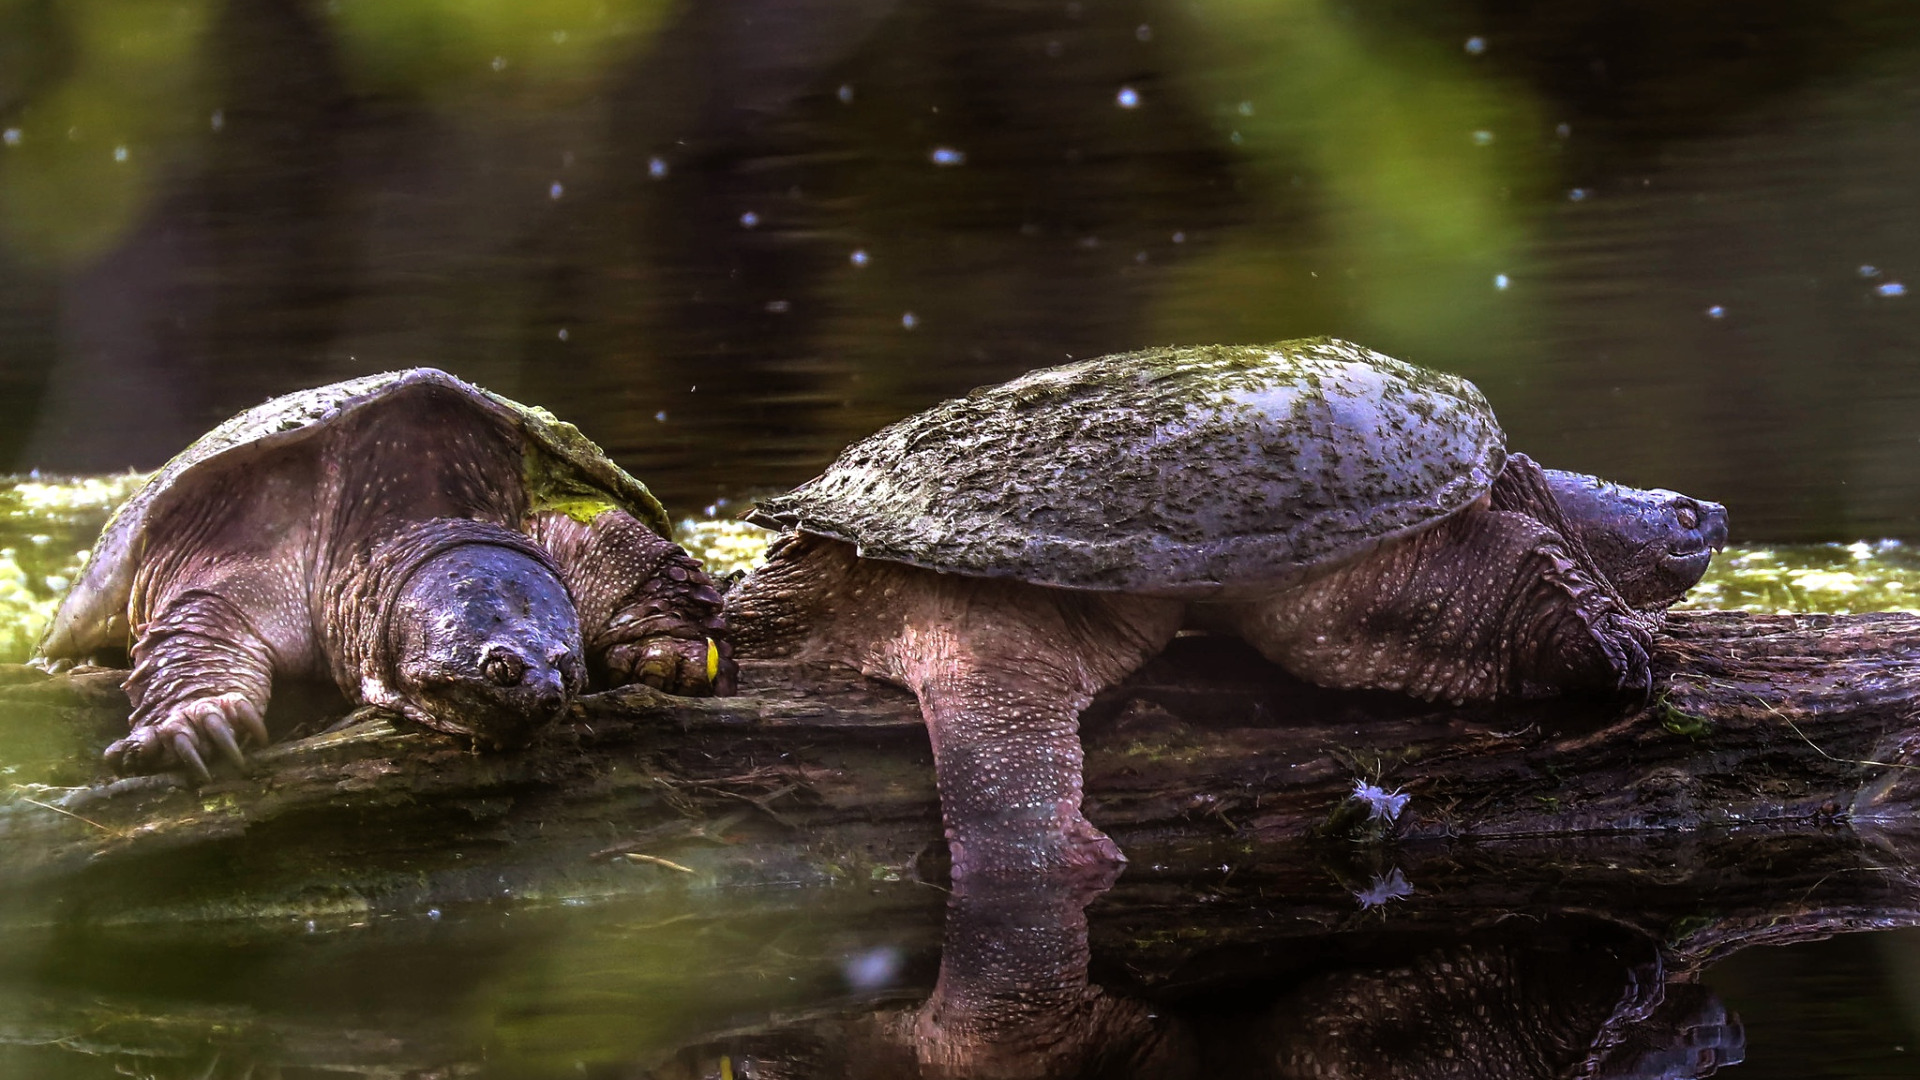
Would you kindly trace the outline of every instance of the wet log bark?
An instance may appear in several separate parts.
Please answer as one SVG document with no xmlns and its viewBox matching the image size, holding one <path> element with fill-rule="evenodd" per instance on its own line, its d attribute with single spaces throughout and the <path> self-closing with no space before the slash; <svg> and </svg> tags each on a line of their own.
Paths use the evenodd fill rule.
<svg viewBox="0 0 1920 1080">
<path fill-rule="evenodd" d="M 351 910 L 472 899 L 641 891 L 687 883 L 811 882 L 939 874 L 916 859 L 939 852 L 939 814 L 926 738 L 911 696 L 831 670 L 768 663 L 747 665 L 739 698 L 684 700 L 637 687 L 583 698 L 572 719 L 520 754 L 475 756 L 446 738 L 375 717 L 260 752 L 251 775 L 223 774 L 196 791 L 171 775 L 58 786 L 15 783 L 0 799 L 0 884 L 16 917 L 137 916 L 125 906 L 147 904 L 153 917 L 249 915 L 265 910 Z M 1402 846 L 1432 841 L 1756 828 L 1903 831 L 1920 799 L 1920 615 L 1764 616 L 1676 613 L 1655 654 L 1656 684 L 1646 699 L 1559 700 L 1451 709 L 1389 695 L 1329 692 L 1291 680 L 1229 640 L 1186 637 L 1126 685 L 1102 697 L 1083 718 L 1089 815 L 1140 862 L 1195 845 L 1286 846 L 1321 840 Z M 0 692 L 4 724 L 69 724 L 96 750 L 125 724 L 113 672 L 36 681 L 16 672 Z M 1352 793 L 1360 782 L 1409 797 L 1396 820 L 1373 819 Z"/>
</svg>

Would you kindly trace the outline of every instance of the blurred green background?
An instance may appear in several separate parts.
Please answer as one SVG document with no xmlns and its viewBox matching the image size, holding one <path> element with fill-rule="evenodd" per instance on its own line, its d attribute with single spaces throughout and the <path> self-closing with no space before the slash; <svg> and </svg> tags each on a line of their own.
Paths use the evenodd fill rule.
<svg viewBox="0 0 1920 1080">
<path fill-rule="evenodd" d="M 93 472 L 153 466 L 219 419 L 276 392 L 372 370 L 433 363 L 575 420 L 685 513 L 726 496 L 803 481 L 847 441 L 942 397 L 1043 364 L 1151 344 L 1337 334 L 1478 380 L 1521 448 L 1550 463 L 1722 499 L 1745 542 L 1920 536 L 1918 296 L 1920 285 L 1920 11 L 1892 0 L 1829 3 L 1025 0 L 0 0 L 0 469 Z"/>
<path fill-rule="evenodd" d="M 1551 464 L 1725 501 L 1744 551 L 1722 561 L 1699 601 L 1715 606 L 1841 610 L 1908 606 L 1920 561 L 1878 538 L 1920 538 L 1920 6 L 1900 0 L 1536 0 L 0 0 L 0 471 L 99 474 L 154 467 L 223 417 L 279 392 L 372 371 L 431 363 L 576 422 L 685 516 L 809 478 L 846 442 L 944 397 L 1045 364 L 1161 343 L 1254 341 L 1330 333 L 1476 380 L 1495 404 L 1515 446 Z M 576 1058 L 613 1062 L 836 993 L 843 953 L 885 944 L 928 964 L 935 912 L 867 919 L 847 896 L 781 895 L 532 917 L 510 905 L 424 922 L 394 943 L 354 924 L 237 946 L 140 926 L 117 938 L 59 931 L 0 950 L 0 1064 L 23 1076 L 109 1076 L 116 1024 L 202 1036 L 293 1016 L 320 1033 L 405 1032 L 488 1075 L 577 1075 Z M 1911 1076 L 1918 938 L 1908 931 L 1744 954 L 1710 974 L 1753 1032 L 1745 1075 Z M 96 475 L 83 483 L 0 487 L 0 648 L 17 657 L 123 481 Z M 208 1067 L 183 1050 L 177 1075 L 243 1075 L 244 1061 Z"/>
</svg>

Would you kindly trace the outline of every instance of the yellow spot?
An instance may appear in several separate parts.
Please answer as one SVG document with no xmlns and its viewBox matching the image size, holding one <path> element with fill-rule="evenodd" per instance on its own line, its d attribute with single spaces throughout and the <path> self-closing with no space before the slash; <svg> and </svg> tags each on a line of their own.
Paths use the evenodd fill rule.
<svg viewBox="0 0 1920 1080">
<path fill-rule="evenodd" d="M 720 1059 L 720 1074 L 721 1080 L 734 1080 L 734 1073 L 731 1064 L 730 1057 L 723 1055 Z"/>
<path fill-rule="evenodd" d="M 716 680 L 720 664 L 720 654 L 716 642 L 709 637 L 707 641 L 706 664 L 706 673 L 709 685 Z"/>
</svg>

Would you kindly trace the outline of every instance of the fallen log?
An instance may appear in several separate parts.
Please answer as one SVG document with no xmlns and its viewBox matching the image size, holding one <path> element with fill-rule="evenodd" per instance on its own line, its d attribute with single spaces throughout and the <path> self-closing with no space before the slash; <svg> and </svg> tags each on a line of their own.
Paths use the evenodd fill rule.
<svg viewBox="0 0 1920 1080">
<path fill-rule="evenodd" d="M 844 672 L 784 663 L 746 664 L 738 698 L 683 699 L 636 687 L 582 698 L 571 719 L 519 754 L 477 755 L 438 735 L 377 715 L 259 752 L 250 775 L 223 773 L 196 790 L 175 776 L 74 780 L 125 721 L 114 672 L 42 679 L 13 671 L 0 689 L 6 725 L 57 727 L 73 750 L 0 802 L 0 920 L 322 917 L 481 899 L 603 896 L 706 883 L 826 882 L 938 875 L 939 816 L 926 737 L 911 696 Z M 1315 837 L 1393 846 L 1448 840 L 1733 829 L 1892 829 L 1911 818 L 1920 790 L 1920 617 L 1902 614 L 1766 616 L 1676 612 L 1656 650 L 1654 689 L 1644 697 L 1440 707 L 1385 694 L 1331 692 L 1294 681 L 1229 640 L 1189 636 L 1085 715 L 1088 814 L 1142 864 L 1158 852 L 1196 844 L 1257 849 Z M 1355 790 L 1369 787 L 1382 810 L 1406 795 L 1398 814 L 1377 817 Z"/>
</svg>

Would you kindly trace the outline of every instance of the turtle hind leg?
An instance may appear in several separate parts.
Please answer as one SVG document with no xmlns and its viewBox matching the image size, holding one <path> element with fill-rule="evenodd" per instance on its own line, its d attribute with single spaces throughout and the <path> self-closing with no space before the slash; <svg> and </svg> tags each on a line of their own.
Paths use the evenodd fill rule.
<svg viewBox="0 0 1920 1080">
<path fill-rule="evenodd" d="M 1431 700 L 1467 701 L 1509 696 L 1540 696 L 1580 689 L 1612 691 L 1646 686 L 1651 624 L 1626 608 L 1549 527 L 1524 514 L 1476 508 L 1267 600 L 1239 608 L 1235 621 L 1241 634 L 1268 657 L 1302 678 L 1330 687 L 1388 689 Z"/>
<path fill-rule="evenodd" d="M 1097 692 L 1123 679 L 1164 647 L 1181 625 L 1185 604 L 1175 601 L 1073 591 L 950 574 L 858 557 L 850 543 L 790 532 L 775 543 L 767 561 L 728 595 L 728 615 L 746 655 L 842 663 L 915 692 L 928 727 L 955 878 L 1002 876 L 1052 868 L 1106 874 L 1124 860 L 1115 844 L 1086 819 L 1081 809 L 1083 753 L 1077 730 L 1078 716 Z"/>
<path fill-rule="evenodd" d="M 106 748 L 105 760 L 119 774 L 151 773 L 186 767 L 201 783 L 212 778 L 207 763 L 216 753 L 244 770 L 243 742 L 264 745 L 270 740 L 263 719 L 270 695 L 273 670 L 272 650 L 238 606 L 217 592 L 189 591 L 172 598 L 144 628 L 132 651 L 134 666 L 125 686 L 134 707 L 130 734 Z"/>
<path fill-rule="evenodd" d="M 1107 875 L 1125 860 L 1118 847 L 1083 815 L 1083 754 L 1077 718 L 1099 691 L 1121 680 L 1164 648 L 1182 623 L 1183 603 L 1073 592 L 891 567 L 891 571 L 918 579 L 901 633 L 880 645 L 870 664 L 916 692 L 928 727 L 955 879 L 1057 869 Z"/>
<path fill-rule="evenodd" d="M 603 687 L 642 683 L 674 693 L 728 695 L 735 691 L 736 667 L 721 611 L 722 599 L 701 566 L 676 545 L 663 538 L 624 511 L 609 510 L 585 524 L 563 513 L 545 512 L 532 516 L 528 532 L 553 558 L 574 601 L 594 681 Z"/>
</svg>

